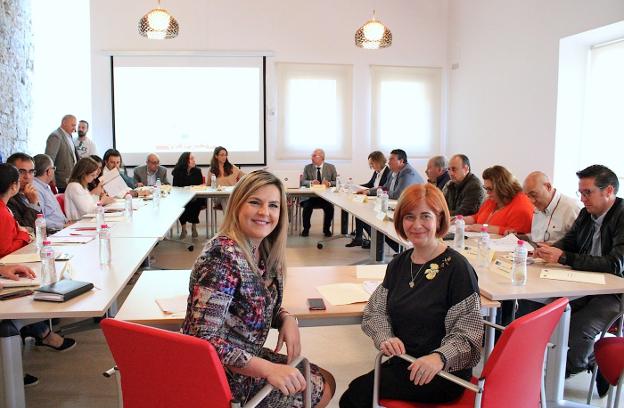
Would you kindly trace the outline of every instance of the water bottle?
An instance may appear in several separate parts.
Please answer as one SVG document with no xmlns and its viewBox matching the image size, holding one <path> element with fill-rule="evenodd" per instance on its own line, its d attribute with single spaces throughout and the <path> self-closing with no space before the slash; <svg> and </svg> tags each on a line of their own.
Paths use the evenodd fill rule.
<svg viewBox="0 0 624 408">
<path fill-rule="evenodd" d="M 37 250 L 41 250 L 43 246 L 43 242 L 46 240 L 47 236 L 46 226 L 46 222 L 43 214 L 37 214 L 37 217 L 35 223 L 36 245 Z"/>
<path fill-rule="evenodd" d="M 130 193 L 127 193 L 125 197 L 125 215 L 128 221 L 131 221 L 133 216 L 133 206 L 132 197 Z"/>
<path fill-rule="evenodd" d="M 382 196 L 384 192 L 382 188 L 380 187 L 378 187 L 376 191 L 376 199 L 374 209 L 375 212 L 380 212 L 381 208 Z"/>
<path fill-rule="evenodd" d="M 110 264 L 111 260 L 110 227 L 106 224 L 102 224 L 100 230 L 98 234 L 99 240 L 99 250 L 100 264 L 105 265 Z"/>
<path fill-rule="evenodd" d="M 101 201 L 98 201 L 96 207 L 96 229 L 99 233 L 100 227 L 103 223 L 104 225 L 104 208 Z"/>
<path fill-rule="evenodd" d="M 345 191 L 350 194 L 353 192 L 353 182 L 351 177 L 350 176 L 347 180 L 345 188 Z"/>
<path fill-rule="evenodd" d="M 460 252 L 464 250 L 465 242 L 465 236 L 464 238 L 465 230 L 465 222 L 462 215 L 457 215 L 455 221 L 455 233 L 453 246 L 456 251 Z"/>
<path fill-rule="evenodd" d="M 161 196 L 161 182 L 159 178 L 156 180 L 156 184 L 154 188 L 153 195 L 153 204 L 155 208 L 159 208 Z"/>
<path fill-rule="evenodd" d="M 41 281 L 43 286 L 51 284 L 56 282 L 57 278 L 55 264 L 55 253 L 50 241 L 46 240 L 42 242 L 42 247 L 40 251 L 41 269 Z"/>
<path fill-rule="evenodd" d="M 488 267 L 490 262 L 490 239 L 489 235 L 487 231 L 487 224 L 484 224 L 481 228 L 480 236 L 478 242 L 478 265 L 481 267 Z"/>
<path fill-rule="evenodd" d="M 342 180 L 340 175 L 337 175 L 336 180 L 336 192 L 341 192 L 342 190 Z"/>
<path fill-rule="evenodd" d="M 512 269 L 511 273 L 512 285 L 517 286 L 522 286 L 526 284 L 527 278 L 527 261 L 528 251 L 524 245 L 524 241 L 518 239 L 517 245 L 514 251 L 513 256 L 513 260 Z"/>
<path fill-rule="evenodd" d="M 211 183 L 210 185 L 212 189 L 216 190 L 217 188 L 217 178 L 215 174 L 213 173 L 211 173 L 211 179 L 210 177 Z"/>
<path fill-rule="evenodd" d="M 380 212 L 384 214 L 387 213 L 389 205 L 389 196 L 387 192 L 383 191 L 381 197 Z"/>
</svg>

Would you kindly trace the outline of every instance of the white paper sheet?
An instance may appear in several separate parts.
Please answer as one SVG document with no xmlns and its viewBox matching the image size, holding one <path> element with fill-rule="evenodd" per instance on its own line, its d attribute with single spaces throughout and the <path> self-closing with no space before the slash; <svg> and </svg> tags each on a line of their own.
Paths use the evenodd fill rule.
<svg viewBox="0 0 624 408">
<path fill-rule="evenodd" d="M 119 173 L 118 169 L 116 168 L 106 173 L 99 178 L 101 183 L 103 184 L 103 187 L 107 194 L 112 197 L 124 197 L 127 192 L 131 190 L 127 185 Z"/>
<path fill-rule="evenodd" d="M 93 240 L 95 237 L 94 235 L 88 236 L 84 236 L 49 236 L 47 239 L 50 241 L 52 245 L 75 244 L 85 244 Z"/>
<path fill-rule="evenodd" d="M 163 312 L 167 314 L 171 314 L 185 312 L 187 307 L 187 303 L 188 295 L 181 295 L 169 298 L 156 299 L 156 303 Z"/>
<path fill-rule="evenodd" d="M 575 271 L 564 269 L 541 269 L 540 278 L 545 279 L 565 281 L 596 284 L 606 284 L 604 274 L 600 273 L 584 272 Z"/>
<path fill-rule="evenodd" d="M 41 286 L 41 282 L 39 277 L 32 279 L 24 277 L 20 277 L 17 281 L 2 277 L 0 277 L 0 287 L 9 288 L 14 287 Z"/>
<path fill-rule="evenodd" d="M 509 234 L 504 237 L 497 239 L 490 239 L 491 244 L 491 248 L 498 252 L 513 252 L 518 244 L 517 245 L 518 240 L 517 236 L 513 234 Z M 524 241 L 523 246 L 529 251 L 534 251 L 534 247 L 525 241 Z"/>
<path fill-rule="evenodd" d="M 10 264 L 29 263 L 33 263 L 40 262 L 40 257 L 39 253 L 21 253 L 19 254 L 11 254 L 7 255 L 0 260 L 0 264 Z"/>
<path fill-rule="evenodd" d="M 317 289 L 325 299 L 335 306 L 351 304 L 356 303 L 367 302 L 370 296 L 364 289 L 362 284 L 358 283 L 336 283 L 338 284 L 333 284 L 318 286 Z"/>
<path fill-rule="evenodd" d="M 363 283 L 363 287 L 365 291 L 371 295 L 373 295 L 372 294 L 382 282 L 377 280 L 375 281 L 366 281 Z"/>
</svg>

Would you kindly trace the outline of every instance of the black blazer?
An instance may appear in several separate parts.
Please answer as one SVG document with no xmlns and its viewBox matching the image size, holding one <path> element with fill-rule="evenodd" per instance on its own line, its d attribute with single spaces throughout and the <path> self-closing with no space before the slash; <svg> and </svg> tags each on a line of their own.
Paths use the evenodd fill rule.
<svg viewBox="0 0 624 408">
<path fill-rule="evenodd" d="M 390 173 L 390 169 L 386 166 L 383 171 L 379 185 L 381 188 L 385 184 L 388 177 Z M 373 172 L 371 179 L 366 183 L 361 185 L 364 187 L 371 189 L 374 185 L 374 184 L 377 174 L 376 172 Z M 369 191 L 369 195 L 376 195 L 376 191 Z"/>
</svg>

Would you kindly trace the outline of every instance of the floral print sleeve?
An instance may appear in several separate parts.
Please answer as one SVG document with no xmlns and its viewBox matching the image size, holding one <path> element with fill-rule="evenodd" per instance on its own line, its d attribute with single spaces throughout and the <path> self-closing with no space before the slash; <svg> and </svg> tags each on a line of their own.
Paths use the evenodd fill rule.
<svg viewBox="0 0 624 408">
<path fill-rule="evenodd" d="M 190 294 L 188 299 L 186 316 L 183 328 L 184 333 L 208 340 L 215 348 L 223 364 L 235 367 L 244 367 L 252 357 L 251 353 L 237 345 L 236 342 L 224 335 L 223 329 L 227 322 L 233 320 L 229 315 L 230 306 L 241 281 L 239 265 L 241 261 L 237 259 L 237 252 L 219 245 L 213 245 L 196 261 L 191 276 L 189 287 Z"/>
</svg>

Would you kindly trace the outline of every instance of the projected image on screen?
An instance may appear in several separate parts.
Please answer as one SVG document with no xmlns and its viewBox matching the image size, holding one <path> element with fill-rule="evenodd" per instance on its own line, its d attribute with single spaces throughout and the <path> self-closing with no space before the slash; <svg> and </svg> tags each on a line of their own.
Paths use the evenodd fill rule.
<svg viewBox="0 0 624 408">
<path fill-rule="evenodd" d="M 256 164 L 264 162 L 262 68 L 257 66 L 210 66 L 114 66 L 114 100 L 115 146 L 123 155 L 125 163 L 129 165 L 143 164 L 147 153 L 155 152 L 160 155 L 162 164 L 174 164 L 182 151 L 192 151 L 200 164 L 209 164 L 214 147 L 222 145 L 228 149 L 232 161 L 241 164 Z"/>
</svg>

